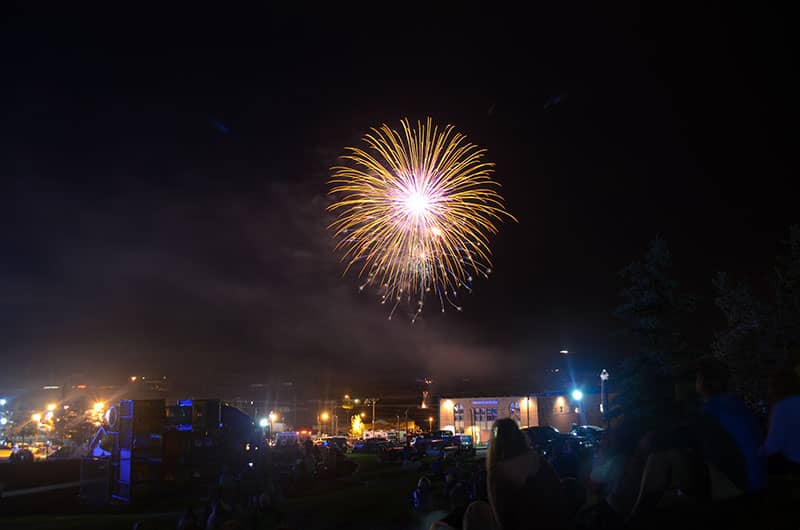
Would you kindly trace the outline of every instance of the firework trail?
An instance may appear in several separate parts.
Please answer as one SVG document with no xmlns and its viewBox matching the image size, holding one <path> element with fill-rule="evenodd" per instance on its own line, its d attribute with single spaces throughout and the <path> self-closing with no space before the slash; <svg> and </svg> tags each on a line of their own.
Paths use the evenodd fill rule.
<svg viewBox="0 0 800 530">
<path fill-rule="evenodd" d="M 402 120 L 402 132 L 384 125 L 363 136 L 367 148 L 348 147 L 342 158 L 344 165 L 333 167 L 329 184 L 336 201 L 327 208 L 338 216 L 330 226 L 346 264 L 345 274 L 353 268 L 363 280 L 360 289 L 370 286 L 380 287 L 382 303 L 391 303 L 390 319 L 401 302 L 406 301 L 413 307 L 412 323 L 421 312 L 427 296 L 433 295 L 439 300 L 442 312 L 449 305 L 461 311 L 461 305 L 456 302 L 459 290 L 471 292 L 474 276 L 488 276 L 491 271 L 489 236 L 497 233 L 497 224 L 506 218 L 515 219 L 505 208 L 502 196 L 498 193 L 499 183 L 492 179 L 494 164 L 484 160 L 485 151 L 470 143 L 450 125 L 440 129 L 430 118 L 413 129 L 408 120 Z"/>
</svg>

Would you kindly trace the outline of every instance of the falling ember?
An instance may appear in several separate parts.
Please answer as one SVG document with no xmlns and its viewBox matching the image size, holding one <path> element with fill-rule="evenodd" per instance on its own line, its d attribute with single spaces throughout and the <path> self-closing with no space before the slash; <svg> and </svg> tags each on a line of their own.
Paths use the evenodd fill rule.
<svg viewBox="0 0 800 530">
<path fill-rule="evenodd" d="M 499 183 L 492 179 L 494 164 L 483 160 L 485 151 L 470 143 L 450 125 L 441 129 L 428 118 L 426 123 L 419 122 L 414 130 L 408 120 L 402 120 L 402 133 L 385 124 L 363 136 L 367 148 L 348 147 L 342 158 L 348 165 L 332 167 L 331 192 L 338 200 L 327 208 L 339 217 L 330 225 L 346 266 L 345 272 L 355 268 L 365 279 L 359 289 L 373 285 L 381 287 L 381 302 L 394 301 L 390 319 L 402 300 L 415 307 L 412 322 L 422 312 L 426 293 L 436 293 L 443 312 L 447 304 L 460 311 L 463 307 L 454 300 L 460 287 L 471 293 L 472 277 L 477 272 L 487 278 L 490 271 L 489 236 L 497 233 L 496 224 L 506 218 L 515 219 L 505 209 L 502 196 L 498 192 Z"/>
</svg>

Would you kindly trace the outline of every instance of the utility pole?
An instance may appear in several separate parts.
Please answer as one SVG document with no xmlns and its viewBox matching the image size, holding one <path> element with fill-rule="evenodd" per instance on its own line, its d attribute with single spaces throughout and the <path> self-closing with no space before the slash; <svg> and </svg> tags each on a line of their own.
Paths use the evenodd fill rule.
<svg viewBox="0 0 800 530">
<path fill-rule="evenodd" d="M 378 402 L 378 398 L 368 398 L 368 401 L 370 401 L 372 405 L 372 436 L 374 439 L 375 433 L 375 424 L 376 418 L 375 419 L 376 410 L 375 412 L 376 404 L 377 400 Z"/>
</svg>

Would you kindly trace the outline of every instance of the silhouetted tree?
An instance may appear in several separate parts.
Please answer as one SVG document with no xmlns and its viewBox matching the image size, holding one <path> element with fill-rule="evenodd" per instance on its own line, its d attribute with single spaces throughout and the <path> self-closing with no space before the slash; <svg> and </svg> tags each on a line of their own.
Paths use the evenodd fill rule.
<svg viewBox="0 0 800 530">
<path fill-rule="evenodd" d="M 726 319 L 727 327 L 723 330 L 716 332 L 712 346 L 712 353 L 727 364 L 731 371 L 731 383 L 732 389 L 743 396 L 748 403 L 755 405 L 766 397 L 766 375 L 770 355 L 767 335 L 770 321 L 770 308 L 759 302 L 753 296 L 749 287 L 742 282 L 732 285 L 726 273 L 718 273 L 713 282 L 716 292 L 715 303 Z"/>
<path fill-rule="evenodd" d="M 775 308 L 774 333 L 777 346 L 786 360 L 797 361 L 798 348 L 800 344 L 800 226 L 795 225 L 790 228 L 789 239 L 785 242 L 786 248 L 784 253 L 778 256 L 775 272 L 774 286 L 776 298 Z"/>
<path fill-rule="evenodd" d="M 717 332 L 712 347 L 714 355 L 725 361 L 731 369 L 733 389 L 742 394 L 752 406 L 767 399 L 767 381 L 770 370 L 782 364 L 797 364 L 800 347 L 800 226 L 793 226 L 790 230 L 789 238 L 785 243 L 785 251 L 778 256 L 772 280 L 773 296 L 769 301 L 758 301 L 744 282 L 732 285 L 725 273 L 719 273 L 713 282 L 716 292 L 716 304 L 725 316 L 727 327 Z"/>
<path fill-rule="evenodd" d="M 623 414 L 643 420 L 656 419 L 673 400 L 673 388 L 671 380 L 675 367 L 685 362 L 691 355 L 681 332 L 682 324 L 694 306 L 693 300 L 681 292 L 679 283 L 673 276 L 672 259 L 666 242 L 660 238 L 652 242 L 643 260 L 632 263 L 622 270 L 621 274 L 626 284 L 621 294 L 625 302 L 616 309 L 616 315 L 627 323 L 626 333 L 633 338 L 636 344 L 636 352 L 626 357 L 617 372 L 615 388 L 616 396 L 612 405 L 612 414 Z"/>
</svg>

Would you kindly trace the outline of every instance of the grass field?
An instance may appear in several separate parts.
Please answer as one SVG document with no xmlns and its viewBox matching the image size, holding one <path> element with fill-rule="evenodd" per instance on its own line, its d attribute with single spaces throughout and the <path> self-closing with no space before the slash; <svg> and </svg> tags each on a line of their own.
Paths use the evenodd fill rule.
<svg viewBox="0 0 800 530">
<path fill-rule="evenodd" d="M 352 459 L 358 464 L 358 471 L 350 476 L 333 481 L 319 482 L 303 497 L 287 499 L 283 505 L 284 519 L 280 524 L 273 518 L 266 518 L 258 526 L 264 530 L 287 529 L 319 530 L 336 528 L 404 530 L 427 527 L 421 516 L 412 510 L 409 499 L 419 477 L 419 471 L 403 468 L 398 464 L 382 464 L 372 455 L 351 455 Z M 130 530 L 136 521 L 145 521 L 147 530 L 171 530 L 175 528 L 183 506 L 175 506 L 173 510 L 162 508 L 158 511 L 133 513 L 7 516 L 0 518 L 0 529 L 63 530 Z"/>
</svg>

